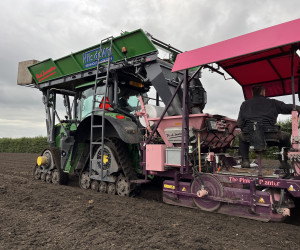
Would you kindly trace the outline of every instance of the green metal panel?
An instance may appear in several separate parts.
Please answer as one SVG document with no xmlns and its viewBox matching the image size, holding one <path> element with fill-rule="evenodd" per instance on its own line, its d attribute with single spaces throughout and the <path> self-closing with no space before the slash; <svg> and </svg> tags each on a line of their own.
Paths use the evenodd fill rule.
<svg viewBox="0 0 300 250">
<path fill-rule="evenodd" d="M 82 71 L 87 69 L 94 68 L 97 66 L 98 57 L 100 56 L 100 61 L 105 64 L 110 56 L 112 62 L 117 62 L 125 59 L 124 55 L 122 52 L 122 47 L 127 47 L 127 52 L 126 57 L 129 59 L 146 54 L 157 51 L 157 49 L 141 29 L 139 29 L 132 32 L 127 32 L 113 39 L 112 51 L 109 51 L 110 41 L 103 42 L 102 51 L 100 51 L 100 44 L 88 48 L 53 61 L 51 58 L 29 67 L 29 70 L 37 84 L 50 80 Z"/>
<path fill-rule="evenodd" d="M 63 133 L 65 135 L 64 131 L 60 123 L 59 123 L 55 125 L 59 131 L 58 135 L 56 136 L 55 143 L 56 147 L 59 147 L 60 149 L 60 141 Z M 69 124 L 65 123 L 62 124 L 65 126 L 66 130 L 75 131 L 77 130 L 77 125 L 74 123 L 70 124 L 72 125 L 70 127 Z"/>
<path fill-rule="evenodd" d="M 38 63 L 28 68 L 33 78 L 37 84 L 62 76 L 62 72 L 61 71 L 52 59 L 51 58 L 44 61 Z"/>
<path fill-rule="evenodd" d="M 75 168 L 78 163 L 79 160 L 83 153 L 85 147 L 85 143 L 78 143 L 76 156 L 74 161 L 73 165 L 71 165 L 72 153 L 70 155 L 67 162 L 65 167 L 64 172 L 68 173 L 72 173 L 73 172 Z M 83 167 L 85 166 L 80 166 Z"/>
</svg>

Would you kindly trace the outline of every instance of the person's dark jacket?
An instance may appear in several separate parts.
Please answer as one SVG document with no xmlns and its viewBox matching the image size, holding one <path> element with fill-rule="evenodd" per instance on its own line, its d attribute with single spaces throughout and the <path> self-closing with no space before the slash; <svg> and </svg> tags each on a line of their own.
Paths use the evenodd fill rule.
<svg viewBox="0 0 300 250">
<path fill-rule="evenodd" d="M 238 119 L 238 126 L 243 129 L 243 126 L 246 120 L 259 121 L 266 120 L 270 122 L 270 125 L 275 125 L 279 113 L 280 114 L 290 114 L 293 109 L 293 104 L 285 104 L 284 102 L 273 99 L 269 99 L 261 95 L 252 98 L 243 102 L 240 108 Z M 298 105 L 296 110 L 300 110 Z"/>
</svg>

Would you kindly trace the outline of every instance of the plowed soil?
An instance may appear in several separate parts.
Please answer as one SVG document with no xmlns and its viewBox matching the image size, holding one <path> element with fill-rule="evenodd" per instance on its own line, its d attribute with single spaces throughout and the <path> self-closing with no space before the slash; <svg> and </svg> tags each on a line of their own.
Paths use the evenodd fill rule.
<svg viewBox="0 0 300 250">
<path fill-rule="evenodd" d="M 300 223 L 289 219 L 287 223 L 267 223 L 196 210 L 169 205 L 162 203 L 160 188 L 150 185 L 144 187 L 140 196 L 133 198 L 126 198 L 98 193 L 91 190 L 83 190 L 79 188 L 77 176 L 71 176 L 69 186 L 58 186 L 44 182 L 33 180 L 32 171 L 37 155 L 33 154 L 20 154 L 0 153 L 0 249 L 300 249 Z"/>
</svg>

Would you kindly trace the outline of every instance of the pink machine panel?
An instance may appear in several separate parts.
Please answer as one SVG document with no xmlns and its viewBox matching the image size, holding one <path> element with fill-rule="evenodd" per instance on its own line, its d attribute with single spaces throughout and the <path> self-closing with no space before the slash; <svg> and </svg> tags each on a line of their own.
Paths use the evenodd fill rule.
<svg viewBox="0 0 300 250">
<path fill-rule="evenodd" d="M 166 149 L 166 145 L 162 144 L 150 144 L 146 145 L 146 170 L 155 171 L 165 171 L 164 166 L 166 159 L 166 152 L 165 154 Z"/>
</svg>

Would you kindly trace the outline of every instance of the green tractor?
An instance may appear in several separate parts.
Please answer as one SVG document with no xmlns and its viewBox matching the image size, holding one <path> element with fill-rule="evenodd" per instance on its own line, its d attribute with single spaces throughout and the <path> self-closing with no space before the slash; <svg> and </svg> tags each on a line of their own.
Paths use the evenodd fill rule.
<svg viewBox="0 0 300 250">
<path fill-rule="evenodd" d="M 33 60 L 19 63 L 18 85 L 33 85 L 43 93 L 43 102 L 45 106 L 47 131 L 49 145 L 38 158 L 34 171 L 34 178 L 57 184 L 67 184 L 69 173 L 79 174 L 79 184 L 81 188 L 125 196 L 135 193 L 139 184 L 143 182 L 143 172 L 140 163 L 141 154 L 140 145 L 145 139 L 151 127 L 147 121 L 147 117 L 159 117 L 164 105 L 168 104 L 175 90 L 183 76 L 181 72 L 172 73 L 173 62 L 180 51 L 156 39 L 149 34 L 140 29 L 132 32 L 126 32 L 117 37 L 112 37 L 102 40 L 100 44 L 94 46 L 56 60 L 49 59 L 39 62 Z M 201 113 L 206 102 L 206 93 L 197 77 L 191 83 L 190 91 L 191 95 L 190 106 L 194 113 Z M 180 88 L 168 111 L 168 115 L 182 115 L 182 92 Z M 65 116 L 60 115 L 58 111 L 60 107 L 58 102 L 61 98 L 65 109 Z M 169 58 L 165 59 L 159 58 L 159 51 L 168 52 Z M 143 116 L 137 116 L 142 107 L 144 111 Z"/>
</svg>

